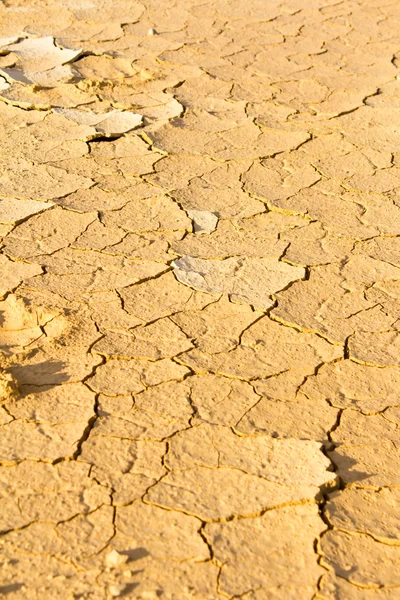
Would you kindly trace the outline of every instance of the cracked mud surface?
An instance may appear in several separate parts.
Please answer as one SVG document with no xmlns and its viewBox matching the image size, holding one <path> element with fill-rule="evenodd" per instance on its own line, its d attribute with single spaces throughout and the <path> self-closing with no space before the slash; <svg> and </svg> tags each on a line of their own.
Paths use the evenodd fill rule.
<svg viewBox="0 0 400 600">
<path fill-rule="evenodd" d="M 148 600 L 385 600 L 400 599 L 400 10 L 397 0 L 186 1 L 5 0 L 0 7 L 0 594 L 9 600 L 109 600 L 117 597 Z"/>
</svg>

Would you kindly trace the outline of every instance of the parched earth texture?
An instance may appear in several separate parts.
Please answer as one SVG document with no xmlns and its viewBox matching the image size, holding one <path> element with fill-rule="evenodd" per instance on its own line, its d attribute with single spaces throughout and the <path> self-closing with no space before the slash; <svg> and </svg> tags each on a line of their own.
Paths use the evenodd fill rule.
<svg viewBox="0 0 400 600">
<path fill-rule="evenodd" d="M 398 0 L 142 0 L 3 0 L 0 9 L 0 336 L 1 352 L 0 391 L 0 595 L 9 600 L 106 600 L 117 597 L 148 600 L 400 600 L 400 5 Z"/>
</svg>

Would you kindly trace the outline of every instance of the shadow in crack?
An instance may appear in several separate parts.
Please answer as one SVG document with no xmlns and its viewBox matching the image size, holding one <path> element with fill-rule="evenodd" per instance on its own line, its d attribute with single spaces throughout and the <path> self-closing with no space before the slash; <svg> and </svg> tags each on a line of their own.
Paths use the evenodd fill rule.
<svg viewBox="0 0 400 600">
<path fill-rule="evenodd" d="M 354 483 L 362 481 L 371 477 L 371 473 L 355 470 L 354 467 L 360 462 L 344 453 L 346 446 L 341 444 L 334 450 L 328 453 L 330 459 L 336 468 L 336 475 L 346 484 Z M 341 452 L 338 452 L 339 448 L 342 448 Z"/>
<path fill-rule="evenodd" d="M 33 364 L 17 365 L 9 367 L 8 371 L 16 381 L 22 397 L 33 392 L 40 392 L 41 388 L 47 390 L 59 385 L 69 380 L 68 374 L 64 370 L 67 364 L 62 361 L 52 361 L 50 360 Z"/>
<path fill-rule="evenodd" d="M 14 583 L 6 585 L 0 586 L 0 595 L 7 595 L 16 592 L 17 592 L 25 585 L 22 583 Z"/>
<path fill-rule="evenodd" d="M 136 561 L 146 557 L 150 555 L 150 553 L 143 547 L 140 547 L 129 550 L 123 551 L 120 553 L 123 554 L 129 557 L 129 562 L 134 561 Z"/>
<path fill-rule="evenodd" d="M 119 594 L 120 597 L 122 597 L 126 596 L 136 588 L 139 586 L 139 583 L 130 583 L 125 586 L 125 587 Z"/>
</svg>

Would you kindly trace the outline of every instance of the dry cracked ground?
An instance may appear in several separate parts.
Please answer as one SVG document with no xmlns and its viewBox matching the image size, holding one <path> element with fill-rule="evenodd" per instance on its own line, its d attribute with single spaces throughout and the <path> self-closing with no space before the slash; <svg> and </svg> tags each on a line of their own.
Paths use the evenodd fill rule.
<svg viewBox="0 0 400 600">
<path fill-rule="evenodd" d="M 10 600 L 102 600 L 117 597 L 148 600 L 393 600 L 400 599 L 400 8 L 398 0 L 173 0 L 4 0 L 0 8 L 0 342 L 2 355 L 0 425 L 0 594 Z"/>
</svg>

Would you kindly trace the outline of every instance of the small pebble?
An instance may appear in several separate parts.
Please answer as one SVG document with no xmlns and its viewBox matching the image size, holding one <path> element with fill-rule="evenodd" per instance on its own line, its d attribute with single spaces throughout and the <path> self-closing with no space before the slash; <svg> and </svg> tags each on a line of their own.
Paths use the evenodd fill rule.
<svg viewBox="0 0 400 600">
<path fill-rule="evenodd" d="M 126 585 L 124 584 L 116 584 L 114 585 L 110 585 L 109 588 L 110 595 L 113 597 L 119 597 L 126 589 Z"/>
<path fill-rule="evenodd" d="M 156 35 L 157 35 L 157 31 L 153 28 L 150 28 L 147 33 L 147 35 L 151 36 Z"/>
<path fill-rule="evenodd" d="M 128 556 L 127 555 L 121 554 L 115 550 L 113 550 L 105 556 L 105 563 L 107 567 L 112 568 L 116 567 L 127 562 L 128 558 Z"/>
</svg>

